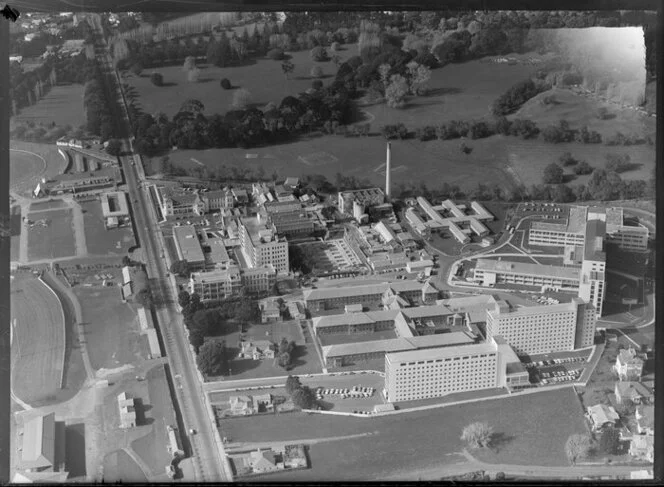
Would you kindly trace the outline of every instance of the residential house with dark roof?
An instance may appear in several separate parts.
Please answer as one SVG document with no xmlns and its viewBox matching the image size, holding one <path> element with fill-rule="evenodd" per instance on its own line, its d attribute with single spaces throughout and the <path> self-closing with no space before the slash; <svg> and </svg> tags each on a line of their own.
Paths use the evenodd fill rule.
<svg viewBox="0 0 664 487">
<path fill-rule="evenodd" d="M 640 382 L 628 381 L 619 381 L 615 383 L 615 389 L 614 391 L 617 404 L 628 405 L 635 404 L 633 405 L 650 404 L 654 397 L 652 392 Z"/>
<path fill-rule="evenodd" d="M 258 449 L 257 451 L 251 452 L 249 461 L 254 473 L 263 473 L 276 471 L 284 469 L 284 463 L 280 460 L 275 452 L 271 450 L 264 450 Z"/>
</svg>

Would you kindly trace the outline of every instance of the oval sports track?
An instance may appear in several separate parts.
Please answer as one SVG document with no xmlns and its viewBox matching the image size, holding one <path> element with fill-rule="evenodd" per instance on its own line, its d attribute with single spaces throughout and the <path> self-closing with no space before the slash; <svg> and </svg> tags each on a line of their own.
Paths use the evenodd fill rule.
<svg viewBox="0 0 664 487">
<path fill-rule="evenodd" d="M 12 360 L 12 388 L 15 395 L 23 401 L 31 405 L 36 402 L 41 402 L 55 395 L 61 386 L 64 367 L 65 337 L 64 311 L 61 303 L 53 291 L 37 278 L 14 278 L 11 287 L 11 310 L 12 342 L 11 346 Z"/>
<path fill-rule="evenodd" d="M 43 157 L 35 153 L 23 150 L 14 149 L 10 149 L 10 187 L 15 187 L 29 182 L 34 178 L 43 173 L 46 168 L 46 162 Z"/>
</svg>

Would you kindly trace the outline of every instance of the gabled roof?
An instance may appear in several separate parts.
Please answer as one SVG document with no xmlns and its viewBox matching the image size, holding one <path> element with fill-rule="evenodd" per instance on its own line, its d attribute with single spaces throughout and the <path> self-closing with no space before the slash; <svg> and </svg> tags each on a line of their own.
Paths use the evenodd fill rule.
<svg viewBox="0 0 664 487">
<path fill-rule="evenodd" d="M 622 397 L 630 399 L 635 398 L 643 397 L 644 398 L 650 398 L 653 396 L 652 392 L 647 389 L 644 385 L 638 382 L 628 381 L 617 381 L 616 384 L 616 393 Z"/>
<path fill-rule="evenodd" d="M 17 472 L 12 479 L 12 483 L 16 484 L 49 483 L 63 483 L 67 480 L 69 473 L 65 471 L 53 472 L 43 471 L 45 472 Z"/>
<path fill-rule="evenodd" d="M 587 411 L 593 422 L 596 426 L 601 426 L 607 423 L 613 423 L 619 420 L 620 418 L 618 414 L 613 407 L 602 404 L 599 404 L 588 408 Z"/>
<path fill-rule="evenodd" d="M 52 467 L 55 462 L 55 413 L 48 414 L 36 417 L 25 423 L 23 435 L 23 448 L 21 456 L 21 466 L 25 469 L 34 469 Z"/>
<path fill-rule="evenodd" d="M 275 453 L 271 450 L 259 450 L 257 451 L 252 451 L 250 455 L 252 465 L 255 467 L 274 467 L 276 464 L 276 457 Z"/>
</svg>

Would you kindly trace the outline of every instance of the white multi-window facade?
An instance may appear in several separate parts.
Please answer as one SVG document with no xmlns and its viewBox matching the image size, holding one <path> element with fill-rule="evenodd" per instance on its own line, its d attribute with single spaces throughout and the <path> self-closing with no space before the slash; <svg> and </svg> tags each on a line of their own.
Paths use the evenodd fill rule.
<svg viewBox="0 0 664 487">
<path fill-rule="evenodd" d="M 498 303 L 495 308 L 487 312 L 487 335 L 491 337 L 496 336 L 502 336 L 518 355 L 571 351 L 577 348 L 577 343 L 588 343 L 590 335 L 594 336 L 595 317 L 590 315 L 596 311 L 578 298 L 574 298 L 571 303 L 548 306 L 537 306 L 512 309 L 504 302 Z M 577 330 L 581 330 L 580 336 L 577 341 Z"/>
<path fill-rule="evenodd" d="M 581 267 L 579 290 L 579 297 L 593 305 L 596 311 L 598 317 L 601 316 L 603 309 L 603 304 L 605 293 L 605 262 L 601 261 L 594 261 L 584 260 Z"/>
<path fill-rule="evenodd" d="M 439 397 L 453 393 L 498 387 L 504 382 L 502 377 L 505 373 L 500 371 L 497 345 L 492 341 L 486 343 L 393 353 L 386 353 L 385 358 L 385 394 L 389 402 L 397 402 Z"/>
<path fill-rule="evenodd" d="M 240 245 L 243 253 L 250 267 L 259 267 L 271 265 L 275 268 L 277 272 L 288 272 L 289 268 L 288 243 L 285 238 L 278 238 L 270 233 L 269 239 L 264 239 L 259 236 L 252 236 L 244 222 L 240 222 Z"/>
</svg>

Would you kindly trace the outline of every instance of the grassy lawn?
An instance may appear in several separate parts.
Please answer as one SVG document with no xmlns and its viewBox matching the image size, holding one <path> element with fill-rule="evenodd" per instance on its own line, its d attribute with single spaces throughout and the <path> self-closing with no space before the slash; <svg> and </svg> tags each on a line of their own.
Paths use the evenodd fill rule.
<svg viewBox="0 0 664 487">
<path fill-rule="evenodd" d="M 489 463 L 512 463 L 528 465 L 566 465 L 567 461 L 564 450 L 564 444 L 571 434 L 585 432 L 585 425 L 582 409 L 572 387 L 560 390 L 526 395 L 515 399 L 519 404 L 513 408 L 497 408 L 477 417 L 477 421 L 485 421 L 493 425 L 496 435 L 496 444 L 493 449 L 474 453 L 478 458 Z"/>
<path fill-rule="evenodd" d="M 191 159 L 196 159 L 212 171 L 223 162 L 226 166 L 249 167 L 253 169 L 262 166 L 269 175 L 276 170 L 280 178 L 308 174 L 323 174 L 333 182 L 337 172 L 370 180 L 371 184 L 384 185 L 384 177 L 380 170 L 385 157 L 385 138 L 378 136 L 362 137 L 326 136 L 305 137 L 295 142 L 246 150 L 237 148 L 174 151 L 168 155 L 174 164 L 191 169 L 199 165 Z M 424 181 L 431 188 L 446 182 L 469 189 L 476 187 L 477 183 L 491 181 L 507 187 L 512 187 L 515 181 L 504 170 L 508 162 L 506 144 L 517 139 L 493 137 L 472 142 L 473 152 L 467 156 L 459 150 L 459 140 L 421 142 L 417 140 L 392 141 L 393 181 L 406 183 Z M 255 158 L 248 159 L 247 154 L 256 154 Z"/>
<path fill-rule="evenodd" d="M 29 212 L 28 217 L 31 221 L 36 221 L 44 219 L 48 221 L 48 226 L 35 226 L 31 228 L 27 228 L 28 236 L 28 258 L 30 261 L 35 260 L 74 256 L 76 253 L 71 209 L 60 209 L 44 212 Z"/>
<path fill-rule="evenodd" d="M 564 119 L 569 121 L 572 129 L 588 126 L 589 130 L 596 131 L 601 134 L 603 139 L 614 135 L 618 131 L 624 134 L 636 134 L 644 137 L 648 135 L 655 137 L 656 129 L 656 119 L 644 115 L 632 110 L 622 110 L 613 104 L 609 104 L 595 98 L 578 95 L 569 90 L 563 89 L 553 89 L 538 95 L 530 100 L 516 113 L 511 118 L 531 119 L 542 129 L 549 125 L 557 124 L 559 120 Z M 596 117 L 597 110 L 601 107 L 606 107 L 614 117 L 606 120 L 601 120 Z M 543 98 L 548 96 L 553 96 L 556 103 L 546 105 L 542 102 Z"/>
<path fill-rule="evenodd" d="M 557 144 L 549 144 L 540 139 L 532 140 L 523 140 L 512 136 L 506 143 L 506 148 L 510 165 L 519 179 L 528 187 L 532 184 L 541 184 L 543 171 L 546 166 L 552 163 L 558 163 L 561 155 L 566 152 L 570 152 L 574 158 L 588 162 L 593 168 L 604 168 L 606 160 L 606 154 L 628 154 L 635 168 L 620 175 L 622 179 L 627 180 L 641 179 L 646 180 L 650 179 L 655 160 L 655 146 L 642 145 L 626 147 L 620 146 L 607 146 L 600 144 L 565 143 Z M 570 168 L 564 168 L 568 179 L 574 184 L 586 184 L 591 176 L 575 176 Z M 472 141 L 473 146 L 478 141 Z"/>
<path fill-rule="evenodd" d="M 65 316 L 61 303 L 49 287 L 35 278 L 31 276 L 25 279 L 15 278 L 12 282 L 11 290 L 12 332 L 12 377 L 13 389 L 19 398 L 31 404 L 54 395 L 60 388 L 65 361 Z"/>
<path fill-rule="evenodd" d="M 93 201 L 80 203 L 84 213 L 84 222 L 87 248 L 89 253 L 93 255 L 108 255 L 108 254 L 121 256 L 126 254 L 128 250 L 135 242 L 131 226 L 106 230 L 103 217 L 100 201 Z"/>
<path fill-rule="evenodd" d="M 257 59 L 249 61 L 246 65 L 220 68 L 212 65 L 200 65 L 201 74 L 199 83 L 189 83 L 181 66 L 172 66 L 147 70 L 139 77 L 128 75 L 124 80 L 138 92 L 138 100 L 146 113 L 162 112 L 171 117 L 176 114 L 184 101 L 191 98 L 200 100 L 205 106 L 205 114 L 210 115 L 217 113 L 223 114 L 229 111 L 235 89 L 240 88 L 247 89 L 253 96 L 253 103 L 260 108 L 271 102 L 279 104 L 283 98 L 289 95 L 297 96 L 311 87 L 313 79 L 309 73 L 314 65 L 321 67 L 325 76 L 322 80 L 324 84 L 330 84 L 338 68 L 331 62 L 312 62 L 308 50 L 290 53 L 295 68 L 289 80 L 285 79 L 281 66 L 282 62 L 266 59 Z M 155 87 L 150 80 L 150 72 L 158 72 L 163 75 L 165 86 Z M 356 54 L 356 50 L 353 46 L 337 53 L 343 61 Z M 233 90 L 223 90 L 220 85 L 221 78 L 227 78 L 232 82 Z"/>
<path fill-rule="evenodd" d="M 45 170 L 46 161 L 40 156 L 30 152 L 25 152 L 13 150 L 10 153 L 10 168 L 9 172 L 10 178 L 10 183 L 12 187 L 18 185 L 27 184 Z"/>
<path fill-rule="evenodd" d="M 49 179 L 64 172 L 67 162 L 59 153 L 55 144 L 45 144 L 28 142 L 12 141 L 10 143 L 10 183 L 11 189 L 20 193 L 27 194 L 33 190 L 41 177 Z M 46 166 L 44 171 L 44 162 Z"/>
<path fill-rule="evenodd" d="M 13 121 L 27 122 L 31 121 L 37 124 L 50 124 L 53 122 L 59 126 L 70 125 L 75 128 L 86 123 L 84 108 L 83 104 L 84 84 L 70 84 L 68 85 L 59 85 L 52 87 L 48 94 L 45 96 L 34 105 L 23 108 L 18 116 L 14 117 Z"/>
<path fill-rule="evenodd" d="M 10 230 L 11 234 L 10 241 L 10 261 L 17 261 L 20 256 L 20 234 L 22 230 L 21 219 L 21 210 L 20 206 L 14 206 L 11 208 L 10 221 Z"/>
<path fill-rule="evenodd" d="M 132 458 L 123 450 L 117 450 L 106 455 L 103 462 L 104 472 L 104 481 L 109 483 L 122 482 L 132 482 L 143 483 L 148 481 L 140 468 Z"/>
<path fill-rule="evenodd" d="M 169 464 L 172 457 L 167 450 L 167 438 L 166 425 L 177 426 L 173 405 L 167 381 L 164 366 L 159 366 L 150 370 L 146 375 L 148 386 L 149 396 L 143 399 L 143 403 L 146 407 L 147 422 L 153 426 L 149 434 L 132 442 L 131 446 L 137 454 L 150 468 L 153 475 L 160 475 L 164 473 L 164 467 Z"/>
<path fill-rule="evenodd" d="M 235 380 L 284 376 L 290 374 L 313 374 L 322 372 L 321 364 L 315 349 L 315 345 L 311 342 L 307 342 L 303 336 L 297 321 L 286 321 L 266 324 L 255 324 L 246 326 L 245 340 L 268 340 L 278 344 L 284 336 L 289 341 L 295 341 L 296 347 L 292 363 L 293 367 L 288 371 L 278 365 L 275 359 L 256 360 L 236 358 L 231 363 L 231 378 Z M 239 353 L 239 346 L 240 332 L 238 330 L 223 337 L 228 347 L 234 349 L 233 353 Z M 209 380 L 216 380 L 213 376 Z"/>
<path fill-rule="evenodd" d="M 138 322 L 135 312 L 129 304 L 122 303 L 119 288 L 115 286 L 107 287 L 91 287 L 75 286 L 73 289 L 82 306 L 84 328 L 92 366 L 97 370 L 102 368 L 113 369 L 123 365 L 132 363 L 142 358 L 146 352 L 142 344 Z"/>
<path fill-rule="evenodd" d="M 593 406 L 599 403 L 610 405 L 608 395 L 614 392 L 615 384 L 617 377 L 612 369 L 618 354 L 618 342 L 607 341 L 606 347 L 585 388 L 579 388 L 579 395 L 585 408 Z"/>
<path fill-rule="evenodd" d="M 433 125 L 456 119 L 471 120 L 490 115 L 490 108 L 495 99 L 515 84 L 531 77 L 540 68 L 536 66 L 523 64 L 511 65 L 487 63 L 480 60 L 475 60 L 463 63 L 452 64 L 432 70 L 432 75 L 429 84 L 429 95 L 422 97 L 411 97 L 403 109 L 394 109 L 382 104 L 366 108 L 366 111 L 374 117 L 373 124 L 376 128 L 386 124 L 403 123 L 413 130 L 416 126 Z"/>
<path fill-rule="evenodd" d="M 456 463 L 462 460 L 457 454 L 464 446 L 460 439 L 463 426 L 475 421 L 487 421 L 497 433 L 497 441 L 495 450 L 476 454 L 484 461 L 532 465 L 564 466 L 568 464 L 564 451 L 564 444 L 569 435 L 585 431 L 580 405 L 570 388 L 495 400 L 491 400 L 411 413 L 367 419 L 358 419 L 333 416 L 305 415 L 298 413 L 285 414 L 278 418 L 267 417 L 239 418 L 222 422 L 222 430 L 237 441 L 286 441 L 301 438 L 321 438 L 371 432 L 369 436 L 312 445 L 309 452 L 312 468 L 306 471 L 282 473 L 274 481 L 313 481 L 333 478 L 338 481 L 359 480 L 379 480 L 393 474 L 413 472 L 435 464 Z"/>
</svg>

